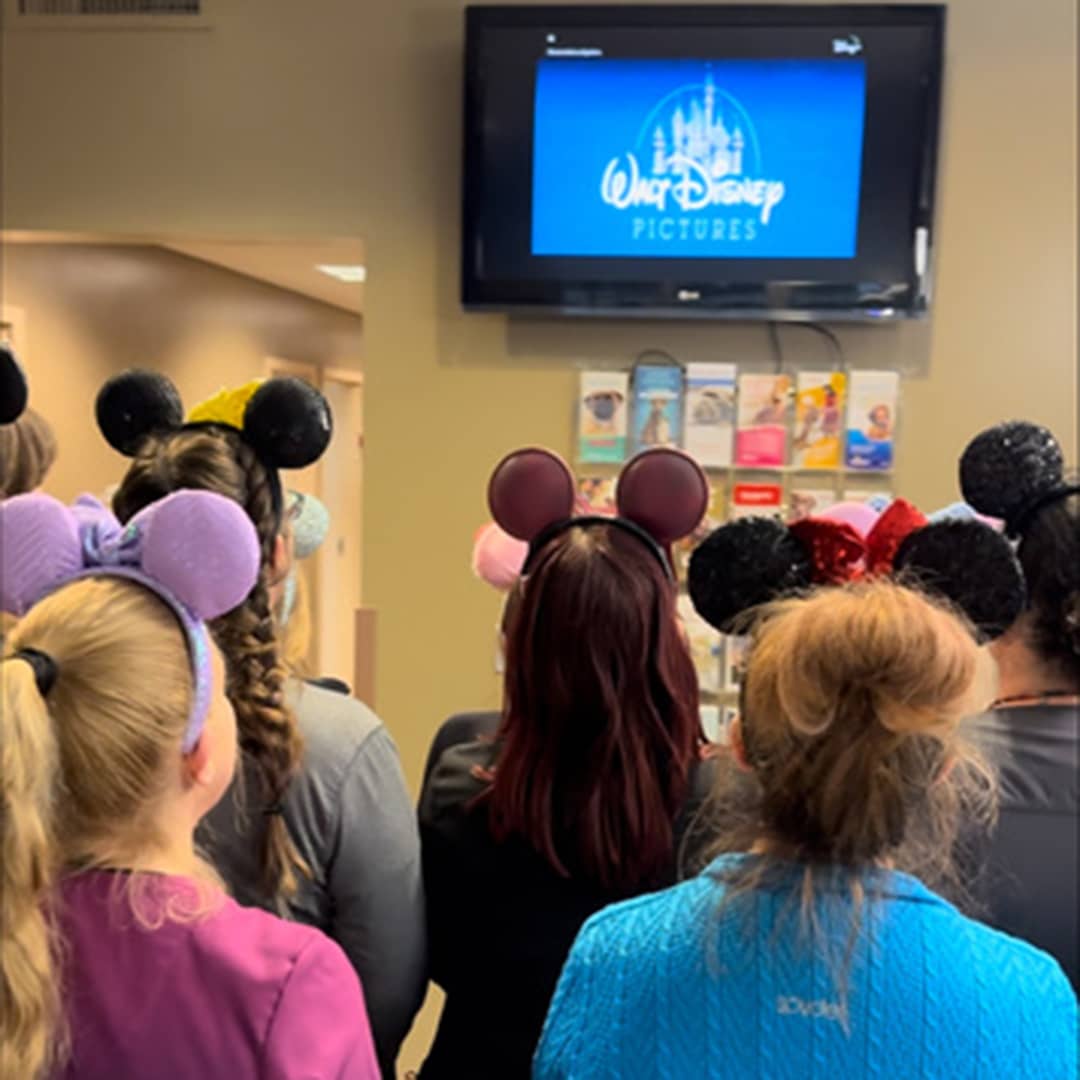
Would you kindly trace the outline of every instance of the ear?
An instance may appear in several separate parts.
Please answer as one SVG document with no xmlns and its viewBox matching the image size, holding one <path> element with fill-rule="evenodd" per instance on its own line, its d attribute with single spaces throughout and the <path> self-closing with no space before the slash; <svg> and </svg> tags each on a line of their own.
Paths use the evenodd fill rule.
<svg viewBox="0 0 1080 1080">
<path fill-rule="evenodd" d="M 96 400 L 95 411 L 98 426 L 109 445 L 125 456 L 131 457 L 135 455 L 142 440 L 149 434 L 177 429 L 183 425 L 183 406 L 178 392 L 172 382 L 164 376 L 150 371 L 131 370 L 114 377 L 106 382 L 99 392 Z"/>
<path fill-rule="evenodd" d="M 1029 504 L 1062 483 L 1064 472 L 1064 455 L 1054 435 L 1045 427 L 1024 421 L 1011 421 L 985 430 L 971 441 L 961 457 L 959 468 L 961 488 L 965 501 L 981 514 L 1010 521 Z"/>
<path fill-rule="evenodd" d="M 319 391 L 303 380 L 289 377 L 271 379 L 262 384 L 249 401 L 244 413 L 243 426 L 244 439 L 255 451 L 261 462 L 273 468 L 298 469 L 312 465 L 323 455 L 331 439 L 333 428 L 331 411 L 325 398 Z"/>
<path fill-rule="evenodd" d="M 270 563 L 271 578 L 274 583 L 278 583 L 284 580 L 290 572 L 293 561 L 290 552 L 289 542 L 283 533 L 278 533 L 275 538 Z"/>
<path fill-rule="evenodd" d="M 730 632 L 733 620 L 744 612 L 789 593 L 808 587 L 812 580 L 812 561 L 809 551 L 785 525 L 771 518 L 751 517 L 732 522 L 714 531 L 694 551 L 689 562 L 688 590 L 696 611 L 712 626 L 723 633 Z"/>
<path fill-rule="evenodd" d="M 1013 625 L 1025 608 L 1026 590 L 1022 568 L 1010 544 L 1001 534 L 978 520 L 945 520 L 916 530 L 899 545 L 894 561 L 894 571 L 928 591 L 943 596 L 957 606 L 976 627 L 983 640 L 995 639 Z"/>
<path fill-rule="evenodd" d="M 26 408 L 28 400 L 28 385 L 25 375 L 12 350 L 6 345 L 0 344 L 0 425 L 12 423 L 19 418 Z"/>
<path fill-rule="evenodd" d="M 660 546 L 664 547 L 693 533 L 704 517 L 709 503 L 709 484 L 704 472 L 692 457 L 676 449 L 661 447 L 640 452 L 622 469 L 616 487 L 617 513 L 647 531 Z"/>
<path fill-rule="evenodd" d="M 510 536 L 529 543 L 547 527 L 573 516 L 576 495 L 573 475 L 565 461 L 551 451 L 539 448 L 530 448 L 511 452 L 496 467 L 488 484 L 488 504 L 495 522 Z"/>
<path fill-rule="evenodd" d="M 211 751 L 209 737 L 205 730 L 200 735 L 192 749 L 183 756 L 183 766 L 185 779 L 189 786 L 211 787 L 216 779 L 216 769 Z"/>
<path fill-rule="evenodd" d="M 83 567 L 83 550 L 78 519 L 75 513 L 52 497 L 41 494 L 25 494 L 0 502 L 0 611 L 21 616 L 44 596 L 79 573 Z"/>
<path fill-rule="evenodd" d="M 744 741 L 741 716 L 737 715 L 731 722 L 728 730 L 730 746 L 733 757 L 740 771 L 752 773 L 754 769 L 749 762 Z"/>
<path fill-rule="evenodd" d="M 125 533 L 135 533 L 141 540 L 141 569 L 199 618 L 207 621 L 228 612 L 244 601 L 257 581 L 260 567 L 260 550 L 254 525 L 240 505 L 225 496 L 206 491 L 180 490 L 154 503 L 131 519 Z"/>
</svg>

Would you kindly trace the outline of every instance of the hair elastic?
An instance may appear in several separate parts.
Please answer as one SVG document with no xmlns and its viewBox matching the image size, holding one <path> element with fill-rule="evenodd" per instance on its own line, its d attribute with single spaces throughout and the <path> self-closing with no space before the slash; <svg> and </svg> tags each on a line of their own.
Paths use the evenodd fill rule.
<svg viewBox="0 0 1080 1080">
<path fill-rule="evenodd" d="M 10 658 L 25 661 L 33 670 L 36 685 L 39 693 L 43 698 L 47 697 L 57 681 L 58 675 L 58 667 L 54 659 L 43 651 L 33 648 L 24 648 L 13 653 Z"/>
<path fill-rule="evenodd" d="M 1016 537 L 1021 536 L 1041 510 L 1052 504 L 1065 499 L 1073 495 L 1080 494 L 1080 483 L 1060 485 L 1032 499 L 1018 510 L 1014 516 L 1006 523 L 1006 531 L 1009 536 Z"/>
</svg>

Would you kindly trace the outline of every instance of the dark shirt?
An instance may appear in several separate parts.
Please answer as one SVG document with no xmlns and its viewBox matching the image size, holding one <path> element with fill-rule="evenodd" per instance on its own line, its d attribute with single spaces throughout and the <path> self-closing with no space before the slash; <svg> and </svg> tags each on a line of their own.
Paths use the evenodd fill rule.
<svg viewBox="0 0 1080 1080">
<path fill-rule="evenodd" d="M 975 883 L 976 898 L 985 906 L 986 920 L 999 929 L 1030 942 L 1055 956 L 1075 988 L 1080 988 L 1078 857 L 1078 788 L 1080 712 L 1075 706 L 1044 705 L 1001 709 L 976 719 L 971 734 L 1000 773 L 1001 807 L 999 825 L 988 843 L 985 865 Z"/>
<path fill-rule="evenodd" d="M 421 796 L 420 819 L 422 857 L 428 901 L 429 960 L 431 975 L 447 996 L 435 1042 L 421 1072 L 422 1080 L 499 1078 L 505 1080 L 530 1077 L 531 1061 L 562 965 L 581 925 L 596 911 L 631 894 L 605 888 L 581 875 L 561 876 L 523 840 L 511 839 L 498 845 L 490 835 L 485 808 L 472 802 L 487 786 L 481 772 L 493 763 L 497 749 L 492 741 L 483 739 L 446 749 L 435 766 Z M 713 773 L 712 762 L 702 762 L 693 769 L 690 798 L 675 828 L 682 835 L 708 793 Z M 697 852 L 687 852 L 686 864 L 692 874 L 698 868 Z M 675 858 L 668 876 L 656 888 L 676 882 Z"/>
<path fill-rule="evenodd" d="M 441 758 L 444 752 L 452 747 L 487 737 L 492 737 L 496 734 L 502 714 L 492 711 L 460 713 L 451 716 L 440 726 L 431 745 L 423 773 L 422 791 L 427 787 L 432 771 Z"/>
</svg>

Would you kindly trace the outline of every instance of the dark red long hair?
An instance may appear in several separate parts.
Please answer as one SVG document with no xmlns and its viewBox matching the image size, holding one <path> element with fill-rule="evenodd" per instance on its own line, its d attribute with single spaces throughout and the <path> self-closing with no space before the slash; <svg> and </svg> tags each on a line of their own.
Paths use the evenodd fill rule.
<svg viewBox="0 0 1080 1080">
<path fill-rule="evenodd" d="M 697 678 L 676 611 L 676 591 L 658 561 L 642 541 L 613 525 L 590 525 L 561 532 L 538 552 L 523 588 L 520 605 L 508 627 L 504 707 L 494 779 L 485 799 L 495 839 L 521 836 L 562 875 L 581 874 L 610 890 L 627 892 L 661 882 L 674 865 L 674 822 L 687 796 L 690 770 L 701 742 Z"/>
</svg>

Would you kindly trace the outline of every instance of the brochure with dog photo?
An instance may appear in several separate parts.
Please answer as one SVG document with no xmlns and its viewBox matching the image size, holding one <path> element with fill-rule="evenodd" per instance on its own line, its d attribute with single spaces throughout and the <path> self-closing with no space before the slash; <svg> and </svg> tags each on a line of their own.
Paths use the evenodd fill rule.
<svg viewBox="0 0 1080 1080">
<path fill-rule="evenodd" d="M 605 372 L 587 371 L 581 373 L 579 403 L 579 436 L 578 459 L 584 463 L 621 463 L 626 457 L 627 431 L 628 375 L 623 372 Z"/>
<path fill-rule="evenodd" d="M 746 467 L 771 467 L 784 465 L 786 460 L 791 378 L 785 374 L 742 374 L 738 380 L 738 428 L 736 436 L 736 465 Z"/>
<path fill-rule="evenodd" d="M 612 476 L 577 476 L 578 496 L 576 512 L 601 516 L 613 516 L 617 515 L 616 500 L 616 478 Z"/>
<path fill-rule="evenodd" d="M 686 398 L 685 448 L 703 467 L 726 468 L 732 465 L 735 424 L 736 365 L 731 363 L 694 363 L 687 366 Z"/>
<path fill-rule="evenodd" d="M 642 364 L 635 367 L 633 389 L 634 396 L 633 427 L 635 451 L 658 447 L 679 447 L 682 439 L 682 411 L 684 380 L 682 368 L 674 365 L 654 365 Z"/>
</svg>

